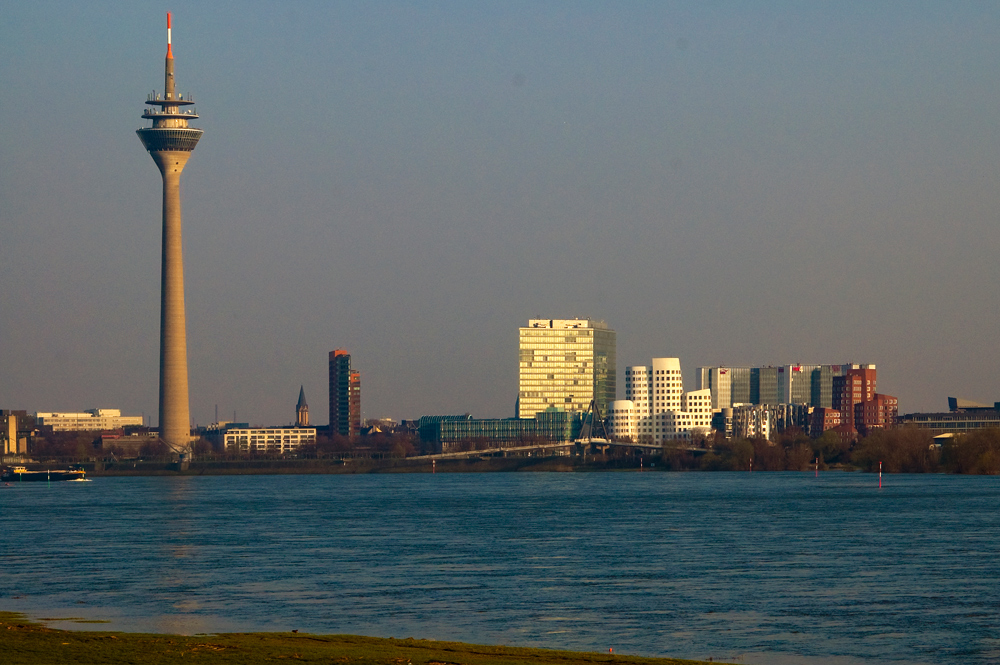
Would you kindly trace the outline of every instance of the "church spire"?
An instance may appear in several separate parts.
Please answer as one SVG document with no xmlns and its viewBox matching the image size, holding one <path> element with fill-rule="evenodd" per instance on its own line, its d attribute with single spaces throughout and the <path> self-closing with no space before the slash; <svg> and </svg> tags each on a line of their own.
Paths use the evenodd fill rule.
<svg viewBox="0 0 1000 665">
<path fill-rule="evenodd" d="M 300 391 L 296 408 L 296 422 L 297 426 L 304 427 L 309 425 L 308 406 L 304 393 L 304 386 L 300 386 Z"/>
</svg>

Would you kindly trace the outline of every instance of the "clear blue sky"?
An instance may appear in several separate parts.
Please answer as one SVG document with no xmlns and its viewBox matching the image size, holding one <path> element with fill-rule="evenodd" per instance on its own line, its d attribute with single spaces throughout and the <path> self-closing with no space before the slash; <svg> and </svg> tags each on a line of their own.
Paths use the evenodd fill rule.
<svg viewBox="0 0 1000 665">
<path fill-rule="evenodd" d="M 155 416 L 157 404 L 160 226 L 160 174 L 134 134 L 147 92 L 162 89 L 166 10 L 172 10 L 178 86 L 194 95 L 205 133 L 182 178 L 192 419 L 204 425 L 219 415 L 268 425 L 292 421 L 299 385 L 304 384 L 314 422 L 327 423 L 327 352 L 345 347 L 363 374 L 363 416 L 405 418 L 467 411 L 481 417 L 512 415 L 517 391 L 517 328 L 532 317 L 603 318 L 618 332 L 618 371 L 656 356 L 679 356 L 690 388 L 697 365 L 875 362 L 881 392 L 897 395 L 902 411 L 945 410 L 947 395 L 1000 401 L 997 334 L 1000 231 L 1000 7 L 993 2 L 425 2 L 135 3 L 12 3 L 4 8 L 0 33 L 0 407 L 45 411 L 108 407 Z"/>
</svg>

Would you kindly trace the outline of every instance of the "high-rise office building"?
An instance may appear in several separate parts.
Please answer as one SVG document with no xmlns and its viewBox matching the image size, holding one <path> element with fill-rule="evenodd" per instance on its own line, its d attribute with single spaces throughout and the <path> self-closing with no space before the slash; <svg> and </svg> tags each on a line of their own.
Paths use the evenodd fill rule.
<svg viewBox="0 0 1000 665">
<path fill-rule="evenodd" d="M 783 383 L 784 401 L 788 403 L 805 404 L 815 407 L 834 408 L 834 381 L 839 377 L 843 377 L 850 368 L 866 368 L 875 369 L 875 365 L 857 365 L 849 364 L 819 365 L 805 365 L 799 364 L 779 367 L 779 380 Z"/>
<path fill-rule="evenodd" d="M 730 382 L 730 393 L 731 403 L 750 403 L 752 388 L 752 384 L 753 368 L 747 367 L 734 367 L 729 370 Z"/>
<path fill-rule="evenodd" d="M 777 379 L 777 368 L 730 367 L 716 366 L 714 367 L 698 367 L 696 375 L 696 385 L 698 389 L 711 389 L 713 408 L 718 409 L 729 408 L 737 404 L 780 403 L 776 393 Z M 764 382 L 762 391 L 762 377 Z"/>
<path fill-rule="evenodd" d="M 714 409 L 729 408 L 733 404 L 732 395 L 731 372 L 733 368 L 718 366 L 714 367 L 698 367 L 696 373 L 696 388 L 701 389 L 710 389 L 712 397 L 712 405 Z"/>
<path fill-rule="evenodd" d="M 783 366 L 779 368 L 780 377 L 784 387 L 784 398 L 787 403 L 806 404 L 814 407 L 833 408 L 833 378 L 842 374 L 842 365 L 812 365 L 796 364 Z"/>
<path fill-rule="evenodd" d="M 182 248 L 182 228 L 179 177 L 204 131 L 187 126 L 189 121 L 199 117 L 193 110 L 185 108 L 193 104 L 191 97 L 177 94 L 174 76 L 174 62 L 171 43 L 171 15 L 167 13 L 167 51 L 165 61 L 165 81 L 163 95 L 152 93 L 145 103 L 150 106 L 141 116 L 152 121 L 152 127 L 137 130 L 137 134 L 161 172 L 163 184 L 162 211 L 162 246 L 161 279 L 159 437 L 175 452 L 188 454 L 191 443 Z"/>
<path fill-rule="evenodd" d="M 356 437 L 360 429 L 360 415 L 361 385 L 360 372 L 351 368 L 351 356 L 347 351 L 340 349 L 329 352 L 329 388 L 330 434 L 348 437 Z"/>
<path fill-rule="evenodd" d="M 350 386 L 350 366 L 351 356 L 344 350 L 339 349 L 330 352 L 329 357 L 329 426 L 331 435 L 350 436 L 350 408 L 349 404 Z"/>
<path fill-rule="evenodd" d="M 836 398 L 835 381 L 853 367 L 869 367 L 874 369 L 874 365 L 813 365 L 795 364 L 776 367 L 699 367 L 696 375 L 698 388 L 712 390 L 713 408 L 719 409 L 729 408 L 738 404 L 778 404 L 783 403 L 804 404 L 815 407 L 836 408 Z"/>
<path fill-rule="evenodd" d="M 778 379 L 778 367 L 767 367 L 751 368 L 750 398 L 748 403 L 755 404 L 779 404 L 784 403 L 783 395 L 781 391 L 781 384 Z"/>
<path fill-rule="evenodd" d="M 593 399 L 603 415 L 616 397 L 616 333 L 603 322 L 588 319 L 552 320 L 530 319 L 527 326 L 519 329 L 519 373 L 518 418 L 535 418 L 537 414 L 551 408 L 569 412 L 585 412 Z"/>
</svg>

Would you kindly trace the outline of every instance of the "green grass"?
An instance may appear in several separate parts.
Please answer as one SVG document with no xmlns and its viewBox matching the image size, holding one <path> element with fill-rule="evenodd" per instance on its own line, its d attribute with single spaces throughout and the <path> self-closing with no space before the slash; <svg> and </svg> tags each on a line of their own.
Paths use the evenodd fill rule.
<svg viewBox="0 0 1000 665">
<path fill-rule="evenodd" d="M 77 617 L 43 617 L 38 619 L 39 622 L 70 622 L 82 624 L 105 624 L 112 623 L 108 620 L 89 619 Z"/>
<path fill-rule="evenodd" d="M 72 663 L 102 664 L 233 663 L 252 665 L 259 663 L 318 663 L 342 665 L 586 665 L 692 665 L 695 661 L 495 646 L 412 639 L 389 639 L 344 635 L 315 635 L 299 633 L 235 633 L 190 636 L 88 631 L 80 632 L 55 630 L 12 613 L 0 613 L 0 661 L 6 665 Z"/>
</svg>

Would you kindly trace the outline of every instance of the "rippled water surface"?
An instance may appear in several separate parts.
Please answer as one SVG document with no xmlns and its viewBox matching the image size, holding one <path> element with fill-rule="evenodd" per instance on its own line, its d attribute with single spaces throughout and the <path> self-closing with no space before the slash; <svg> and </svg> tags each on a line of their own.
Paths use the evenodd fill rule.
<svg viewBox="0 0 1000 665">
<path fill-rule="evenodd" d="M 981 477 L 887 475 L 882 491 L 871 474 L 678 474 L 674 473 L 496 474 L 98 478 L 89 483 L 26 483 L 0 489 L 0 608 L 39 617 L 105 619 L 99 628 L 181 632 L 280 630 L 427 638 L 699 658 L 755 663 L 984 663 L 1000 661 L 1000 479 Z"/>
</svg>

